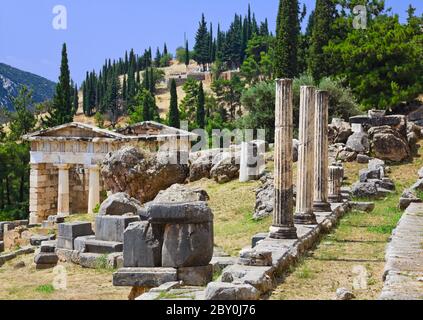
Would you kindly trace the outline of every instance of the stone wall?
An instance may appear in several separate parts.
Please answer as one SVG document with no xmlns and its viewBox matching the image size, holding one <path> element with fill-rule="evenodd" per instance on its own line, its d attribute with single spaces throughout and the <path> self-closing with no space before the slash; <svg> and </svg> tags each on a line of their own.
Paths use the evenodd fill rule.
<svg viewBox="0 0 423 320">
<path fill-rule="evenodd" d="M 58 169 L 52 164 L 31 164 L 30 177 L 30 224 L 40 223 L 49 216 L 57 213 L 58 180 Z"/>
</svg>

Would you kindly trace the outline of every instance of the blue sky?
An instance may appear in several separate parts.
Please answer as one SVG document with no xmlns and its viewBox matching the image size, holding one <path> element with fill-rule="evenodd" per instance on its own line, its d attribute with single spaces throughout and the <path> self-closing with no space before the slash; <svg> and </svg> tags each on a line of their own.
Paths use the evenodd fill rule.
<svg viewBox="0 0 423 320">
<path fill-rule="evenodd" d="M 133 47 L 138 54 L 151 45 L 154 53 L 157 46 L 163 47 L 163 42 L 167 42 L 169 50 L 174 52 L 177 46 L 183 45 L 185 32 L 192 46 L 201 13 L 205 13 L 207 21 L 212 21 L 216 29 L 218 21 L 226 29 L 237 12 L 245 15 L 249 2 L 259 21 L 269 18 L 271 30 L 274 30 L 279 0 L 185 0 L 181 1 L 161 0 L 150 1 L 142 0 L 15 0 L 0 0 L 0 62 L 43 76 L 57 82 L 60 62 L 61 43 L 66 42 L 68 46 L 68 52 L 72 77 L 80 84 L 83 79 L 86 71 L 100 68 L 106 58 L 116 59 L 123 56 L 124 51 Z M 406 17 L 406 9 L 410 3 L 422 14 L 423 0 L 386 0 L 387 7 L 392 7 L 394 12 L 399 14 L 403 21 Z M 64 5 L 67 10 L 67 30 L 55 30 L 52 25 L 54 15 L 52 11 L 55 5 Z M 309 11 L 314 7 L 315 0 L 303 0 Z"/>
</svg>

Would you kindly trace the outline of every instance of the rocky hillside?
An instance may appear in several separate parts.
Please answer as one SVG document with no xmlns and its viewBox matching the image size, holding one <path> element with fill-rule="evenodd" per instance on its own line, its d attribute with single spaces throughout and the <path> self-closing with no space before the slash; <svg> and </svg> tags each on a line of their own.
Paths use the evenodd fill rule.
<svg viewBox="0 0 423 320">
<path fill-rule="evenodd" d="M 35 102 L 42 102 L 53 97 L 55 89 L 55 83 L 37 75 L 17 69 L 5 64 L 0 63 L 0 107 L 5 107 L 9 110 L 14 110 L 9 96 L 16 96 L 21 85 L 25 85 L 33 90 L 33 97 Z"/>
</svg>

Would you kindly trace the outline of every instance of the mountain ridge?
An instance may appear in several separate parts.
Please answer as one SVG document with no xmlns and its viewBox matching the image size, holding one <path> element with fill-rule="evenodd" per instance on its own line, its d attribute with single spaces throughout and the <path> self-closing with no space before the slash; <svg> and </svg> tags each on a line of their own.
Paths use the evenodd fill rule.
<svg viewBox="0 0 423 320">
<path fill-rule="evenodd" d="M 4 107 L 13 112 L 13 106 L 10 97 L 16 97 L 21 86 L 24 85 L 33 90 L 33 99 L 36 104 L 52 98 L 54 96 L 56 83 L 36 74 L 21 70 L 7 64 L 0 62 L 0 107 Z"/>
</svg>

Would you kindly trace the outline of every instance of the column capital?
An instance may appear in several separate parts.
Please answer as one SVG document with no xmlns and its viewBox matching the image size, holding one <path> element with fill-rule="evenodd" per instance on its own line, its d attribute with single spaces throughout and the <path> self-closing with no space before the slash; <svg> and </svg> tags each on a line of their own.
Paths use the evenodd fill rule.
<svg viewBox="0 0 423 320">
<path fill-rule="evenodd" d="M 69 170 L 70 168 L 70 164 L 54 164 L 54 166 L 58 168 L 60 170 Z"/>
</svg>

